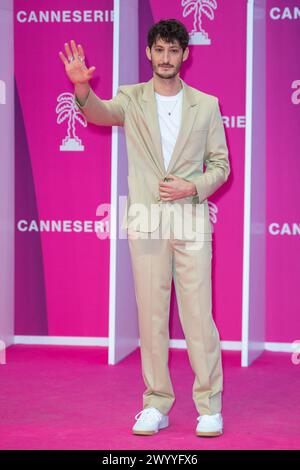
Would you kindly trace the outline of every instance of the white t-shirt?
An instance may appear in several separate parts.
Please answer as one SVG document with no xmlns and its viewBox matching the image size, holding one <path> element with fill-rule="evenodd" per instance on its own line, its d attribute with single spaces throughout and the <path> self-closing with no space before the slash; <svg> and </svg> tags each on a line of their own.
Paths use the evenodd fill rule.
<svg viewBox="0 0 300 470">
<path fill-rule="evenodd" d="M 176 95 L 168 96 L 161 95 L 155 92 L 161 137 L 164 161 L 166 170 L 167 170 L 173 151 L 177 138 L 181 123 L 183 88 Z M 171 111 L 171 115 L 167 114 Z"/>
</svg>

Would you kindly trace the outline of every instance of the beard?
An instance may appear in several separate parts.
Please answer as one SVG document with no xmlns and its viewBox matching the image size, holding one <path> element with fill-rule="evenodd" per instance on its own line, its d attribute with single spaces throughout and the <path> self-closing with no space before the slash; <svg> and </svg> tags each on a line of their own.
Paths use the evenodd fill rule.
<svg viewBox="0 0 300 470">
<path fill-rule="evenodd" d="M 166 80 L 173 79 L 178 73 L 181 67 L 181 66 L 182 61 L 179 65 L 175 66 L 173 66 L 167 69 L 163 69 L 161 66 L 157 65 L 153 65 L 153 62 L 152 65 L 152 69 L 155 74 L 159 77 Z"/>
</svg>

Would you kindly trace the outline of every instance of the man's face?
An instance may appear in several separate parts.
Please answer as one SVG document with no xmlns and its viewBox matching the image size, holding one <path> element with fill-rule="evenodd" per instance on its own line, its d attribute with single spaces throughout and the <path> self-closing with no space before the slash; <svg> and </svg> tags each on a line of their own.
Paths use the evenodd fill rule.
<svg viewBox="0 0 300 470">
<path fill-rule="evenodd" d="M 153 72 L 161 78 L 166 79 L 170 79 L 175 77 L 179 71 L 181 67 L 182 62 L 186 60 L 188 56 L 188 49 L 187 47 L 183 54 L 183 51 L 177 39 L 174 43 L 169 43 L 159 38 L 158 38 L 154 44 L 152 45 L 151 50 L 147 46 L 146 52 L 147 58 L 151 61 L 152 65 Z"/>
</svg>

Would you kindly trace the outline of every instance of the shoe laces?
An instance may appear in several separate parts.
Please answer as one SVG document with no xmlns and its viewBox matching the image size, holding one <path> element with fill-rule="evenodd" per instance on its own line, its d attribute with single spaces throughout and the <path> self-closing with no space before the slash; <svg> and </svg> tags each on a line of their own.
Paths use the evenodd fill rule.
<svg viewBox="0 0 300 470">
<path fill-rule="evenodd" d="M 161 419 L 162 415 L 162 414 L 160 411 L 153 407 L 149 407 L 140 411 L 135 417 L 136 421 L 139 417 L 142 421 L 144 419 L 153 418 L 157 418 Z"/>
</svg>

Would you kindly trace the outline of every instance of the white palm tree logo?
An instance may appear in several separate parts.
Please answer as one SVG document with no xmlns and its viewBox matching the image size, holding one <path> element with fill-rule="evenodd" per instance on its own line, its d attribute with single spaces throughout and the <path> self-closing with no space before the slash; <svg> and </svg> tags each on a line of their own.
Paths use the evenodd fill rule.
<svg viewBox="0 0 300 470">
<path fill-rule="evenodd" d="M 182 0 L 181 3 L 182 7 L 184 7 L 183 12 L 183 17 L 186 17 L 194 11 L 194 15 L 193 28 L 190 34 L 190 39 L 189 44 L 193 45 L 210 44 L 211 42 L 206 31 L 202 27 L 202 14 L 205 14 L 210 20 L 214 20 L 214 9 L 217 9 L 217 0 Z"/>
<path fill-rule="evenodd" d="M 75 129 L 75 121 L 77 120 L 83 127 L 87 127 L 87 122 L 85 118 L 80 111 L 74 100 L 74 94 L 66 92 L 59 95 L 57 99 L 58 103 L 56 107 L 56 112 L 58 115 L 57 119 L 57 123 L 60 124 L 68 118 L 68 122 L 67 135 L 60 146 L 60 151 L 83 151 L 84 147 L 80 139 L 76 136 Z"/>
</svg>

